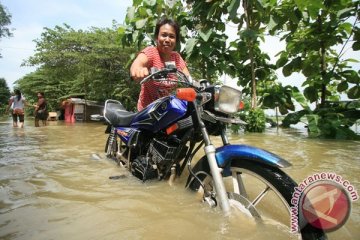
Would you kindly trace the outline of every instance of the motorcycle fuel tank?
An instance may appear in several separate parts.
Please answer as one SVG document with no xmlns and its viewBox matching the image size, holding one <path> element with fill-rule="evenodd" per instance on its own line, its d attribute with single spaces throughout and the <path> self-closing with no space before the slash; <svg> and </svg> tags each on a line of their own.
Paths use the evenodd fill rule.
<svg viewBox="0 0 360 240">
<path fill-rule="evenodd" d="M 177 99 L 175 96 L 168 96 L 159 99 L 150 104 L 136 115 L 132 122 L 130 126 L 135 128 L 148 130 L 154 133 L 158 131 L 167 127 L 181 118 L 186 114 L 187 108 L 187 102 L 182 100 Z"/>
</svg>

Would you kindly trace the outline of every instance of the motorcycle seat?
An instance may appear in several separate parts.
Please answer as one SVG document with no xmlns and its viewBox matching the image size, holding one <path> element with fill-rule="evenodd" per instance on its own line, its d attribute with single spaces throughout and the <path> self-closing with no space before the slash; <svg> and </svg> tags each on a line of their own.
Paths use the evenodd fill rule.
<svg viewBox="0 0 360 240">
<path fill-rule="evenodd" d="M 106 117 L 111 124 L 116 127 L 123 126 L 129 126 L 136 113 L 131 112 L 121 109 L 108 109 L 106 113 Z"/>
<path fill-rule="evenodd" d="M 112 101 L 111 99 L 106 101 L 105 106 L 104 116 L 107 121 L 112 125 L 116 127 L 125 126 L 129 126 L 136 113 L 128 111 L 125 108 L 119 101 L 113 100 Z"/>
</svg>

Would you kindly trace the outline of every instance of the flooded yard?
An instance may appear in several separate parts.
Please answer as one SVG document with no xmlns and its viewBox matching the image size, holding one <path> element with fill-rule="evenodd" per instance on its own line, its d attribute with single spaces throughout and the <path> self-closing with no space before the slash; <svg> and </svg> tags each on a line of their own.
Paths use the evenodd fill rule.
<svg viewBox="0 0 360 240">
<path fill-rule="evenodd" d="M 150 181 L 143 183 L 105 157 L 104 146 L 106 140 L 105 125 L 97 122 L 68 124 L 60 121 L 49 122 L 49 126 L 37 128 L 33 127 L 33 119 L 26 119 L 24 129 L 12 128 L 11 119 L 2 117 L 0 121 L 0 238 L 5 240 L 32 239 L 150 239 L 253 239 L 261 240 L 276 239 L 289 239 L 289 233 L 279 230 L 276 225 L 257 223 L 246 217 L 235 220 L 225 220 L 219 211 L 212 209 L 202 203 L 184 188 L 187 175 L 183 175 L 172 187 L 163 181 Z M 312 174 L 324 172 L 333 172 L 347 180 L 358 190 L 360 189 L 360 142 L 310 139 L 299 130 L 282 130 L 270 129 L 264 134 L 250 134 L 230 135 L 231 143 L 247 144 L 266 149 L 279 155 L 291 162 L 293 166 L 285 170 L 298 183 Z M 338 230 L 328 234 L 329 239 L 360 239 L 360 202 L 356 201 L 352 203 L 351 213 L 346 224 Z M 123 176 L 116 180 L 109 179 L 109 176 Z M 219 140 L 215 138 L 214 142 L 219 145 Z"/>
</svg>

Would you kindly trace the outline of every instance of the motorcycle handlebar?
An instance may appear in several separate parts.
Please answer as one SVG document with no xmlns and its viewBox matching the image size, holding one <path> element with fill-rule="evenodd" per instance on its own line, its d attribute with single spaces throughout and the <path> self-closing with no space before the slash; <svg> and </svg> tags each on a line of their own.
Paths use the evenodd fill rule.
<svg viewBox="0 0 360 240">
<path fill-rule="evenodd" d="M 141 79 L 140 84 L 143 84 L 152 79 L 155 80 L 160 80 L 162 78 L 167 78 L 167 75 L 170 73 L 181 73 L 185 76 L 181 71 L 175 68 L 166 68 L 159 70 L 155 69 L 151 69 L 151 72 L 153 72 L 142 80 Z"/>
</svg>

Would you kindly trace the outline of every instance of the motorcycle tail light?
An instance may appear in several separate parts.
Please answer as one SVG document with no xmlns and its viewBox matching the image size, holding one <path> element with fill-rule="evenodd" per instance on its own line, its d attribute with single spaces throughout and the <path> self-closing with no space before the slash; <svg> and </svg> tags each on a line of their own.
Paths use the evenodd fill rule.
<svg viewBox="0 0 360 240">
<path fill-rule="evenodd" d="M 224 85 L 217 89 L 218 93 L 219 94 L 215 93 L 215 110 L 221 112 L 228 114 L 233 114 L 237 112 L 241 103 L 241 91 L 237 89 L 227 86 Z"/>
</svg>

